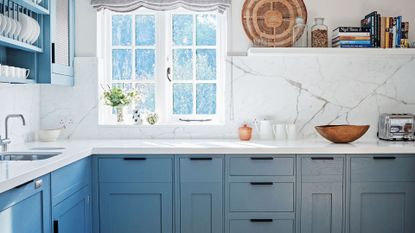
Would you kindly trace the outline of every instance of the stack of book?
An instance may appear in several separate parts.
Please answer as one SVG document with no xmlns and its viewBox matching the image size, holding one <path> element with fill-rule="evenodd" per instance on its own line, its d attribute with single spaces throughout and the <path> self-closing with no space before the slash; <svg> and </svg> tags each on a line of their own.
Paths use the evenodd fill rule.
<svg viewBox="0 0 415 233">
<path fill-rule="evenodd" d="M 409 23 L 407 22 L 402 22 L 402 16 L 394 17 L 383 17 L 375 11 L 365 16 L 365 17 L 361 22 L 362 27 L 370 29 L 371 39 L 371 43 L 372 47 L 379 48 L 395 48 L 408 47 L 409 43 L 408 39 Z"/>
<path fill-rule="evenodd" d="M 332 47 L 337 48 L 371 48 L 372 46 L 371 36 L 371 32 L 369 28 L 361 27 L 339 27 L 333 31 L 332 46 Z"/>
</svg>

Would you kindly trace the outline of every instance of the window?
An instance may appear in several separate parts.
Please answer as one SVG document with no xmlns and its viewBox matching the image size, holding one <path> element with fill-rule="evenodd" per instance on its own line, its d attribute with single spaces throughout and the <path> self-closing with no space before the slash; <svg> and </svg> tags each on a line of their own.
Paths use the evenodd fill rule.
<svg viewBox="0 0 415 233">
<path fill-rule="evenodd" d="M 160 124 L 197 124 L 222 123 L 224 116 L 224 52 L 226 43 L 224 23 L 227 20 L 225 16 L 216 12 L 206 12 L 200 13 L 183 10 L 178 10 L 167 12 L 157 12 L 141 9 L 131 13 L 118 13 L 106 11 L 101 15 L 102 27 L 102 43 L 105 72 L 101 84 L 120 87 L 126 90 L 136 89 L 142 97 L 135 106 L 131 106 L 144 114 L 155 111 L 160 117 Z M 115 117 L 115 112 L 103 104 L 100 108 L 100 122 L 106 124 L 111 123 Z"/>
</svg>

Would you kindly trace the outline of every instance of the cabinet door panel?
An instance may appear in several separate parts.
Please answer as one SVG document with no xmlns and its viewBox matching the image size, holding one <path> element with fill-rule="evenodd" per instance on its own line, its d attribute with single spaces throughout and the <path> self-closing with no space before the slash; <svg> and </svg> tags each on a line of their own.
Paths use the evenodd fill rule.
<svg viewBox="0 0 415 233">
<path fill-rule="evenodd" d="M 30 182 L 29 184 L 11 190 L 5 193 L 0 194 L 0 233 L 51 233 L 50 214 L 50 188 L 49 183 L 50 181 L 49 176 L 44 176 L 36 180 L 42 180 L 44 185 L 36 188 L 34 182 Z"/>
<path fill-rule="evenodd" d="M 223 215 L 222 192 L 222 183 L 185 183 L 181 185 L 181 225 L 181 233 L 192 233 L 196 232 L 201 233 L 218 233 L 223 232 Z"/>
<path fill-rule="evenodd" d="M 101 233 L 135 233 L 139 232 L 160 233 L 172 233 L 172 183 L 102 183 L 100 194 L 100 227 Z"/>
<path fill-rule="evenodd" d="M 342 233 L 342 228 L 343 209 L 342 206 L 342 183 L 302 183 L 301 222 L 301 233 Z"/>
<path fill-rule="evenodd" d="M 415 217 L 415 182 L 392 182 L 388 183 L 384 182 L 379 182 L 375 183 L 351 183 L 350 212 L 350 233 L 370 233 L 374 232 L 379 233 L 410 233 L 415 232 L 415 224 L 413 220 Z"/>
<path fill-rule="evenodd" d="M 60 203 L 53 208 L 53 224 L 55 233 L 90 233 L 92 228 L 91 218 L 90 189 L 88 185 L 81 190 L 75 193 Z"/>
</svg>

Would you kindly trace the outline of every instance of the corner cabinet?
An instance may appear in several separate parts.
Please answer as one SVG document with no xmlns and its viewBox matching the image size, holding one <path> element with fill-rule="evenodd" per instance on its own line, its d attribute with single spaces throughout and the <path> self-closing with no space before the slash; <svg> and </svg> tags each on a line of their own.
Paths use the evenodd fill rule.
<svg viewBox="0 0 415 233">
<path fill-rule="evenodd" d="M 22 185 L 4 193 L 0 194 L 0 233 L 51 233 L 50 214 L 50 175 L 46 175 Z"/>
</svg>

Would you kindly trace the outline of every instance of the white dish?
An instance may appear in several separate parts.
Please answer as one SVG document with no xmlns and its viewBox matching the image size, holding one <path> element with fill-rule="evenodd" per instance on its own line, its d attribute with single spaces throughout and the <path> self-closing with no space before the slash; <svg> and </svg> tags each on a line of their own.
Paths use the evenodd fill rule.
<svg viewBox="0 0 415 233">
<path fill-rule="evenodd" d="M 61 127 L 60 129 L 53 129 L 39 130 L 38 133 L 39 140 L 42 142 L 52 142 L 56 141 L 59 137 L 62 131 Z"/>
<path fill-rule="evenodd" d="M 9 37 L 9 33 L 11 32 L 11 27 L 12 27 L 11 23 L 11 19 L 8 16 L 4 15 L 6 25 L 4 33 L 4 36 Z"/>
<path fill-rule="evenodd" d="M 25 27 L 25 31 L 22 35 L 22 41 L 26 43 L 28 43 L 28 41 L 32 33 L 33 29 L 33 27 L 29 18 L 31 18 L 28 16 L 23 14 L 20 16 L 24 16 L 21 18 L 24 19 L 24 23 L 23 23 Z"/>
<path fill-rule="evenodd" d="M 32 36 L 29 41 L 30 44 L 32 44 L 36 42 L 40 34 L 40 26 L 38 22 L 34 19 L 31 16 L 30 18 L 32 21 L 32 25 L 34 26 L 34 30 L 33 31 Z"/>
<path fill-rule="evenodd" d="M 5 28 L 4 26 L 3 28 L 3 26 L 5 19 L 4 19 L 2 14 L 0 14 L 0 35 L 2 35 Z"/>
</svg>

